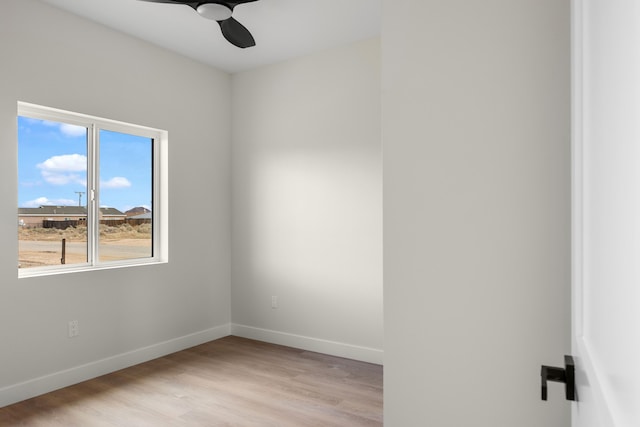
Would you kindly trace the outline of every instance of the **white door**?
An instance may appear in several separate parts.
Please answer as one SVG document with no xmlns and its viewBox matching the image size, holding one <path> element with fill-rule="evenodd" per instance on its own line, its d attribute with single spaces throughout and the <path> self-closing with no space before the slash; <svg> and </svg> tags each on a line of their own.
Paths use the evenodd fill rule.
<svg viewBox="0 0 640 427">
<path fill-rule="evenodd" d="M 640 263 L 640 131 L 640 67 L 640 0 L 573 0 L 574 34 L 573 164 L 573 352 L 576 364 L 577 402 L 573 404 L 573 427 L 640 427 L 640 285 L 638 270 Z"/>
</svg>

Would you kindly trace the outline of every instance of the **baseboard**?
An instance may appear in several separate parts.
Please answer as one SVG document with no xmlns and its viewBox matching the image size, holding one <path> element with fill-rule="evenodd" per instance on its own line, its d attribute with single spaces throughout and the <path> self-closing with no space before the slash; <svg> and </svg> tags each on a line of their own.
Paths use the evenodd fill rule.
<svg viewBox="0 0 640 427">
<path fill-rule="evenodd" d="M 84 381 L 179 351 L 217 339 L 230 335 L 230 325 L 227 324 L 173 339 L 75 367 L 6 387 L 0 389 L 0 407 L 5 406 Z"/>
<path fill-rule="evenodd" d="M 82 365 L 9 386 L 0 389 L 0 407 L 2 407 L 84 381 L 179 351 L 217 339 L 227 336 L 231 334 L 238 336 L 336 356 L 378 364 L 383 364 L 383 350 L 376 349 L 276 331 L 236 324 L 231 324 L 213 328 L 180 337 Z"/>
<path fill-rule="evenodd" d="M 231 324 L 231 334 L 237 336 L 306 350 L 382 365 L 383 363 L 383 350 L 376 349 L 332 341 L 287 333 L 242 325 L 236 324 Z"/>
</svg>

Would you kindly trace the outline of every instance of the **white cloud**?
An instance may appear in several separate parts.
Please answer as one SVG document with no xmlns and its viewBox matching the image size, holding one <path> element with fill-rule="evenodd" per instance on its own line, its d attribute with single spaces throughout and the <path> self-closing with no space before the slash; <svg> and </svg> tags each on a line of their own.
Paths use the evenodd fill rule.
<svg viewBox="0 0 640 427">
<path fill-rule="evenodd" d="M 69 124 L 46 120 L 42 120 L 39 122 L 48 127 L 57 127 L 60 132 L 65 135 L 70 137 L 85 136 L 87 131 L 86 127 Z"/>
<path fill-rule="evenodd" d="M 86 175 L 77 172 L 85 172 L 87 168 L 87 160 L 86 156 L 78 154 L 68 154 L 66 155 L 54 156 L 37 165 L 41 172 L 43 179 L 48 183 L 54 185 L 64 185 L 72 183 L 86 186 Z"/>
<path fill-rule="evenodd" d="M 39 198 L 24 203 L 21 207 L 38 207 L 44 205 L 67 206 L 73 206 L 77 205 L 77 200 L 65 199 L 54 199 L 52 200 L 45 197 L 39 197 Z"/>
<path fill-rule="evenodd" d="M 38 169 L 54 172 L 77 172 L 86 171 L 87 167 L 87 160 L 86 156 L 79 154 L 68 154 L 66 155 L 54 156 L 37 165 Z"/>
<path fill-rule="evenodd" d="M 87 128 L 80 126 L 72 125 L 64 123 L 60 124 L 60 131 L 64 134 L 71 137 L 84 136 L 85 136 L 87 132 Z"/>
<path fill-rule="evenodd" d="M 127 178 L 121 177 L 114 177 L 107 181 L 102 181 L 100 184 L 102 189 L 109 189 L 126 188 L 131 187 L 131 183 Z"/>
<path fill-rule="evenodd" d="M 86 186 L 86 180 L 85 176 L 77 174 L 71 173 L 51 172 L 46 170 L 42 170 L 41 174 L 44 180 L 48 183 L 53 185 L 57 185 L 78 184 L 82 186 Z"/>
</svg>

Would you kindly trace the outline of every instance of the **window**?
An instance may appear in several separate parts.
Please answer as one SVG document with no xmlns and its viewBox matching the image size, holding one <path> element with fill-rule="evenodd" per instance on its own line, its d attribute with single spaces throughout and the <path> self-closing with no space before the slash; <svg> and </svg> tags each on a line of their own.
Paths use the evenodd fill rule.
<svg viewBox="0 0 640 427">
<path fill-rule="evenodd" d="M 163 262 L 167 262 L 167 160 L 167 132 L 155 129 L 24 103 L 18 104 L 18 277 Z"/>
</svg>

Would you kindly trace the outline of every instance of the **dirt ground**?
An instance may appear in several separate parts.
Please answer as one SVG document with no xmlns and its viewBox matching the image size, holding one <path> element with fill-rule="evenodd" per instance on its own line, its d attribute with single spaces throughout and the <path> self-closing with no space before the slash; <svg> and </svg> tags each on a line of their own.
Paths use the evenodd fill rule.
<svg viewBox="0 0 640 427">
<path fill-rule="evenodd" d="M 25 268 L 55 265 L 62 265 L 60 252 L 44 252 L 24 251 L 20 251 L 19 258 L 19 268 Z M 86 255 L 82 254 L 66 253 L 65 264 L 77 264 L 86 262 Z"/>
<path fill-rule="evenodd" d="M 19 228 L 19 268 L 55 265 L 61 265 L 62 239 L 66 239 L 65 264 L 87 263 L 86 232 L 85 226 L 64 230 L 37 228 Z M 136 227 L 127 225 L 119 227 L 101 227 L 100 240 L 100 260 L 104 261 L 141 258 L 151 256 L 151 226 L 143 225 Z"/>
</svg>

